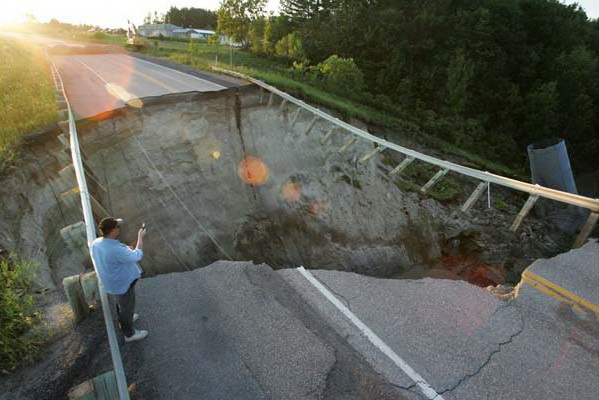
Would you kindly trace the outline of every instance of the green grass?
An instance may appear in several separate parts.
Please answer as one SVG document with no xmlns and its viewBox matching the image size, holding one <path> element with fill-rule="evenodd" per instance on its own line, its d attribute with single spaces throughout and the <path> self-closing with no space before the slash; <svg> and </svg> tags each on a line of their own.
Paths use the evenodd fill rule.
<svg viewBox="0 0 599 400">
<path fill-rule="evenodd" d="M 9 373 L 18 367 L 30 362 L 37 356 L 43 341 L 39 333 L 34 330 L 40 319 L 40 314 L 36 307 L 32 296 L 28 292 L 31 288 L 36 267 L 34 264 L 22 261 L 13 255 L 0 259 L 0 361 L 0 375 Z"/>
<path fill-rule="evenodd" d="M 0 92 L 0 167 L 15 156 L 15 148 L 19 143 L 22 136 L 36 129 L 56 122 L 58 117 L 51 74 L 48 64 L 41 47 L 18 39 L 3 37 L 0 41 Z"/>
</svg>

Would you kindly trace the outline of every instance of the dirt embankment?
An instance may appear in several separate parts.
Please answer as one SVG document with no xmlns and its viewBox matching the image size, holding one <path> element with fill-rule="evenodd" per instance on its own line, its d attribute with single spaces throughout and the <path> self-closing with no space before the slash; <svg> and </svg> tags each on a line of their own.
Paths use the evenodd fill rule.
<svg viewBox="0 0 599 400">
<path fill-rule="evenodd" d="M 357 161 L 373 149 L 373 144 L 359 141 L 339 152 L 352 136 L 336 130 L 323 145 L 323 138 L 332 126 L 321 120 L 309 129 L 312 117 L 302 112 L 294 123 L 295 107 L 267 107 L 258 88 L 249 87 L 213 93 L 191 93 L 143 99 L 143 108 L 118 110 L 78 124 L 81 146 L 97 219 L 106 213 L 126 219 L 123 241 L 131 241 L 140 222 L 146 222 L 149 232 L 143 266 L 148 275 L 198 268 L 220 259 L 251 260 L 278 268 L 293 267 L 346 270 L 379 277 L 419 278 L 425 276 L 467 280 L 480 286 L 517 281 L 522 270 L 537 258 L 552 256 L 569 248 L 570 240 L 531 216 L 517 235 L 507 230 L 514 215 L 479 206 L 467 215 L 458 209 L 476 185 L 474 181 L 463 186 L 458 197 L 446 204 L 409 190 L 389 176 L 390 159 L 377 156 L 364 164 Z M 0 180 L 0 247 L 39 264 L 38 286 L 52 290 L 58 288 L 63 277 L 83 272 L 89 265 L 81 248 L 69 248 L 59 230 L 82 220 L 75 180 L 66 149 L 60 144 L 58 131 L 32 136 L 24 148 L 22 161 Z M 57 345 L 78 352 L 66 369 L 78 368 L 93 344 L 80 341 L 71 333 Z M 65 386 L 59 375 L 75 377 L 65 371 L 47 379 L 57 388 Z M 51 350 L 47 359 L 60 359 L 60 350 Z M 23 376 L 37 376 L 32 369 Z"/>
</svg>

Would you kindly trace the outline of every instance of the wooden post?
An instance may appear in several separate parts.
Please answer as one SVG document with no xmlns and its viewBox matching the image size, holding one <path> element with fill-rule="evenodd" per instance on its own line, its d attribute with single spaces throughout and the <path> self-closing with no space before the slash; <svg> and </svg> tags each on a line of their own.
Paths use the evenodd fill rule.
<svg viewBox="0 0 599 400">
<path fill-rule="evenodd" d="M 60 142 L 65 149 L 69 149 L 70 148 L 70 144 L 68 138 L 66 137 L 68 136 L 63 133 L 59 135 L 58 134 L 57 138 L 59 142 Z"/>
<path fill-rule="evenodd" d="M 286 98 L 285 100 L 284 98 L 279 107 L 279 112 L 283 112 L 282 111 L 287 102 Z"/>
<path fill-rule="evenodd" d="M 315 124 L 317 121 L 318 117 L 315 116 L 310 122 L 307 128 L 304 133 L 306 135 L 308 135 L 313 128 Z"/>
<path fill-rule="evenodd" d="M 414 160 L 414 157 L 408 156 L 398 165 L 398 166 L 389 172 L 389 176 L 391 176 L 402 173 Z"/>
<path fill-rule="evenodd" d="M 420 190 L 423 193 L 427 193 L 428 190 L 439 180 L 448 173 L 448 169 L 442 169 L 435 174 Z"/>
<path fill-rule="evenodd" d="M 294 114 L 293 115 L 292 120 L 290 126 L 291 127 L 293 127 L 297 121 L 300 113 L 301 112 L 301 108 L 298 108 Z"/>
<path fill-rule="evenodd" d="M 480 182 L 478 186 L 475 189 L 467 200 L 462 207 L 462 211 L 465 212 L 469 211 L 482 195 L 487 187 L 487 183 L 485 182 Z"/>
<path fill-rule="evenodd" d="M 349 147 L 355 143 L 357 139 L 354 137 L 353 137 L 342 146 L 338 151 L 338 153 L 342 153 L 348 149 Z"/>
<path fill-rule="evenodd" d="M 79 322 L 85 318 L 89 313 L 89 308 L 86 301 L 81 284 L 79 275 L 75 275 L 63 279 L 62 283 L 75 318 L 75 322 Z"/>
<path fill-rule="evenodd" d="M 538 195 L 531 194 L 522 208 L 515 219 L 510 228 L 511 231 L 516 232 L 519 228 L 522 222 L 527 215 L 535 204 L 539 197 Z"/>
<path fill-rule="evenodd" d="M 573 248 L 578 248 L 582 246 L 586 241 L 596 225 L 599 220 L 599 212 L 591 212 L 587 220 L 582 228 L 573 245 Z"/>
<path fill-rule="evenodd" d="M 360 163 L 364 163 L 371 159 L 373 156 L 384 151 L 387 148 L 384 146 L 379 146 L 359 160 Z"/>
<path fill-rule="evenodd" d="M 67 120 L 63 120 L 65 121 L 60 121 L 59 120 L 58 125 L 62 132 L 68 134 L 69 132 L 69 121 Z"/>
<path fill-rule="evenodd" d="M 68 400 L 119 400 L 118 390 L 114 370 L 110 370 L 110 371 L 86 381 L 69 390 L 68 395 Z"/>
<path fill-rule="evenodd" d="M 264 88 L 260 87 L 260 93 L 259 104 L 263 104 L 264 96 L 264 92 L 265 92 Z"/>
<path fill-rule="evenodd" d="M 64 165 L 72 162 L 70 154 L 66 149 L 62 149 L 54 153 L 55 158 L 58 160 L 61 165 Z"/>
<path fill-rule="evenodd" d="M 270 108 L 272 105 L 274 99 L 274 95 L 271 91 L 269 98 L 269 100 L 267 106 L 268 107 Z"/>
<path fill-rule="evenodd" d="M 335 127 L 331 127 L 333 128 L 330 128 L 321 140 L 321 144 L 324 145 L 330 138 L 334 132 L 335 131 Z"/>
<path fill-rule="evenodd" d="M 89 303 L 100 300 L 99 294 L 98 281 L 97 276 L 95 271 L 91 271 L 80 275 L 80 281 L 82 288 L 84 296 L 85 302 Z"/>
</svg>

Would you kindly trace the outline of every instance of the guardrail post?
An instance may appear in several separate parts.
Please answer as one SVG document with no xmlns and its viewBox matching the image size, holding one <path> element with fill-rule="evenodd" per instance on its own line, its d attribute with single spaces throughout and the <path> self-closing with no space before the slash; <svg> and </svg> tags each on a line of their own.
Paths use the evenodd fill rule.
<svg viewBox="0 0 599 400">
<path fill-rule="evenodd" d="M 286 98 L 285 100 L 284 98 L 279 107 L 279 112 L 283 112 L 282 111 L 285 106 L 287 102 Z"/>
<path fill-rule="evenodd" d="M 402 173 L 414 160 L 414 157 L 408 156 L 399 164 L 399 165 L 389 172 L 389 176 L 391 176 Z"/>
<path fill-rule="evenodd" d="M 384 151 L 387 148 L 384 146 L 379 146 L 369 153 L 363 157 L 359 160 L 360 163 L 364 163 L 371 159 L 373 156 Z"/>
<path fill-rule="evenodd" d="M 538 195 L 531 194 L 513 222 L 510 228 L 511 231 L 516 232 L 519 228 L 522 222 L 527 215 L 535 204 L 539 197 Z"/>
<path fill-rule="evenodd" d="M 591 212 L 587 220 L 582 228 L 573 245 L 573 248 L 578 248 L 582 246 L 586 241 L 596 225 L 599 220 L 599 212 Z"/>
<path fill-rule="evenodd" d="M 304 133 L 306 135 L 308 135 L 313 128 L 315 124 L 317 121 L 318 117 L 316 115 L 310 122 L 307 128 Z"/>
<path fill-rule="evenodd" d="M 69 149 L 70 147 L 69 141 L 68 140 L 65 134 L 64 133 L 57 136 L 58 141 L 62 144 L 65 149 Z"/>
<path fill-rule="evenodd" d="M 444 176 L 448 173 L 448 169 L 442 169 L 437 172 L 425 185 L 421 187 L 420 191 L 423 193 L 427 193 L 428 190 L 438 181 Z"/>
<path fill-rule="evenodd" d="M 271 91 L 269 98 L 269 100 L 267 106 L 269 109 L 272 105 L 274 100 L 274 95 Z"/>
<path fill-rule="evenodd" d="M 330 128 L 321 140 L 321 145 L 323 145 L 329 140 L 333 133 L 334 133 L 335 127 L 331 127 L 333 128 Z"/>
<path fill-rule="evenodd" d="M 300 113 L 301 112 L 301 108 L 298 107 L 298 108 L 294 114 L 293 115 L 290 125 L 291 128 L 293 128 L 293 127 L 297 121 Z"/>
<path fill-rule="evenodd" d="M 472 208 L 473 206 L 479 199 L 481 197 L 487 186 L 487 182 L 480 182 L 478 185 L 464 204 L 461 209 L 464 212 L 466 212 Z"/>
<path fill-rule="evenodd" d="M 349 147 L 355 143 L 357 139 L 355 138 L 356 137 L 352 138 L 343 145 L 338 151 L 338 153 L 342 153 L 348 149 Z"/>
</svg>

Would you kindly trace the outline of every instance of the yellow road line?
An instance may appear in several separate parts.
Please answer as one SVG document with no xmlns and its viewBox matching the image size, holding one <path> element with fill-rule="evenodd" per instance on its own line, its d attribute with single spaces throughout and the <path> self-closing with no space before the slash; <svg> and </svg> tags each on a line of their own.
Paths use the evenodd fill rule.
<svg viewBox="0 0 599 400">
<path fill-rule="evenodd" d="M 575 306 L 581 306 L 599 315 L 599 307 L 588 300 L 581 297 L 546 279 L 539 275 L 526 270 L 523 274 L 523 282 L 528 284 L 538 290 L 542 293 L 552 297 L 560 301 L 568 303 Z"/>
</svg>

